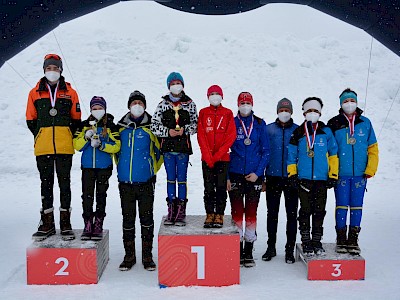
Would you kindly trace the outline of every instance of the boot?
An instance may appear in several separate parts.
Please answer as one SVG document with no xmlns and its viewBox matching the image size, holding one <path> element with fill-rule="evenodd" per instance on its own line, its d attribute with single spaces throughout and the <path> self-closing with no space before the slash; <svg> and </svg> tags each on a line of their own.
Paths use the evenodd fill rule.
<svg viewBox="0 0 400 300">
<path fill-rule="evenodd" d="M 71 226 L 70 220 L 71 212 L 72 208 L 65 209 L 60 207 L 60 227 L 61 235 L 63 240 L 71 240 L 75 239 L 75 236 Z"/>
<path fill-rule="evenodd" d="M 203 228 L 212 228 L 213 226 L 215 215 L 216 214 L 209 214 L 207 213 Z"/>
<path fill-rule="evenodd" d="M 255 266 L 255 262 L 253 258 L 252 251 L 253 253 L 253 242 L 249 242 L 245 241 L 244 248 L 244 266 L 247 267 L 253 267 Z"/>
<path fill-rule="evenodd" d="M 214 228 L 222 228 L 223 226 L 223 221 L 224 215 L 220 214 L 216 214 L 215 217 L 213 225 Z"/>
<path fill-rule="evenodd" d="M 244 266 L 244 251 L 243 246 L 244 242 L 242 240 L 240 243 L 240 265 L 241 267 Z"/>
<path fill-rule="evenodd" d="M 32 239 L 36 241 L 40 241 L 44 240 L 50 236 L 55 234 L 56 232 L 54 220 L 54 207 L 44 210 L 42 208 L 40 212 L 41 218 L 41 219 L 39 223 L 38 230 L 32 235 Z"/>
<path fill-rule="evenodd" d="M 310 230 L 308 229 L 301 229 L 300 227 L 300 232 L 302 244 L 302 252 L 303 252 L 305 256 L 312 256 L 314 253 L 314 249 L 311 243 L 310 232 Z"/>
<path fill-rule="evenodd" d="M 175 221 L 174 220 L 174 210 L 175 206 L 173 199 L 171 202 L 168 197 L 166 199 L 168 208 L 168 212 L 167 216 L 166 216 L 163 224 L 168 226 L 169 225 L 174 225 Z"/>
<path fill-rule="evenodd" d="M 136 263 L 135 246 L 135 242 L 134 240 L 130 241 L 128 240 L 124 240 L 123 242 L 125 250 L 125 254 L 123 262 L 120 264 L 119 269 L 121 271 L 127 271 L 131 269 Z"/>
<path fill-rule="evenodd" d="M 285 261 L 287 264 L 291 264 L 295 263 L 294 250 L 295 245 L 295 241 L 288 241 L 285 247 Z"/>
<path fill-rule="evenodd" d="M 262 260 L 265 261 L 269 261 L 274 257 L 276 256 L 276 249 L 274 244 L 274 246 L 270 245 L 268 245 L 267 249 L 263 256 L 262 255 Z"/>
<path fill-rule="evenodd" d="M 338 227 L 334 227 L 336 228 L 337 237 L 335 251 L 338 253 L 347 253 L 347 226 L 344 227 L 339 229 Z"/>
<path fill-rule="evenodd" d="M 323 234 L 323 227 L 313 227 L 312 234 L 312 245 L 314 249 L 314 253 L 317 255 L 323 255 L 325 254 L 325 250 L 322 245 L 321 241 Z"/>
<path fill-rule="evenodd" d="M 175 212 L 176 210 L 175 219 L 175 225 L 178 226 L 185 226 L 186 224 L 186 207 L 187 199 L 178 199 L 176 200 L 175 201 Z"/>
<path fill-rule="evenodd" d="M 142 239 L 142 263 L 144 267 L 144 269 L 148 271 L 152 271 L 156 270 L 156 265 L 153 260 L 152 253 L 153 244 L 153 240 L 150 240 Z"/>
<path fill-rule="evenodd" d="M 92 233 L 92 240 L 101 240 L 103 237 L 103 225 L 104 219 L 106 215 L 105 213 L 101 214 L 100 213 L 96 213 L 94 220 L 94 223 Z"/>
<path fill-rule="evenodd" d="M 358 236 L 361 229 L 360 227 L 356 226 L 351 226 L 350 225 L 349 230 L 347 245 L 347 249 L 349 253 L 355 255 L 359 255 L 361 252 L 361 250 L 358 244 Z"/>
<path fill-rule="evenodd" d="M 81 240 L 90 240 L 92 235 L 93 225 L 93 216 L 88 217 L 83 215 L 84 223 L 84 228 L 81 236 Z"/>
</svg>

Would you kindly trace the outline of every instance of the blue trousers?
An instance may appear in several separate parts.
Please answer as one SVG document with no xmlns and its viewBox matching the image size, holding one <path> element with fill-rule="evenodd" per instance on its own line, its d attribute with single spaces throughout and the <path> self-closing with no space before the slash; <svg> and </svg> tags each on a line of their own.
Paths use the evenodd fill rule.
<svg viewBox="0 0 400 300">
<path fill-rule="evenodd" d="M 336 199 L 336 210 L 335 214 L 336 220 L 336 227 L 339 229 L 343 228 L 347 226 L 347 212 L 350 207 L 350 226 L 355 226 L 359 227 L 361 223 L 362 215 L 362 210 L 364 195 L 366 189 L 367 179 L 361 176 L 347 177 L 349 176 L 341 176 L 337 185 L 334 190 Z"/>
<path fill-rule="evenodd" d="M 184 153 L 178 153 L 168 152 L 164 154 L 164 163 L 167 175 L 167 192 L 169 200 L 171 201 L 176 198 L 183 200 L 187 199 L 187 172 L 189 160 L 189 155 Z M 178 197 L 176 197 L 176 180 L 178 184 Z"/>
</svg>

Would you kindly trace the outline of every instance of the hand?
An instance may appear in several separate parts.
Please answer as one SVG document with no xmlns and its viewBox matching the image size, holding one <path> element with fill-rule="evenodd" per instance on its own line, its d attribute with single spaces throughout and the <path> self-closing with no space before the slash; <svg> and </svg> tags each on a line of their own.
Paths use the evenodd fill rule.
<svg viewBox="0 0 400 300">
<path fill-rule="evenodd" d="M 363 177 L 367 179 L 372 178 L 372 176 L 368 174 L 364 174 Z"/>
<path fill-rule="evenodd" d="M 328 178 L 327 182 L 326 183 L 326 187 L 329 189 L 336 187 L 338 180 L 333 178 Z"/>
<path fill-rule="evenodd" d="M 288 179 L 288 183 L 289 187 L 296 189 L 298 189 L 299 185 L 298 175 L 297 174 L 290 176 Z"/>
<path fill-rule="evenodd" d="M 86 131 L 85 134 L 85 139 L 87 140 L 91 139 L 94 134 L 94 130 L 92 129 L 90 129 Z"/>
<path fill-rule="evenodd" d="M 183 135 L 183 129 L 182 127 L 179 131 L 174 129 L 169 129 L 169 135 L 172 137 L 174 137 Z"/>
<path fill-rule="evenodd" d="M 247 175 L 246 174 L 245 178 L 247 181 L 254 182 L 258 179 L 258 177 L 255 173 L 251 173 Z"/>
<path fill-rule="evenodd" d="M 227 183 L 227 191 L 231 191 L 231 182 L 228 178 Z"/>
<path fill-rule="evenodd" d="M 93 148 L 97 148 L 101 146 L 101 142 L 99 138 L 92 138 L 91 141 L 91 145 Z"/>
</svg>

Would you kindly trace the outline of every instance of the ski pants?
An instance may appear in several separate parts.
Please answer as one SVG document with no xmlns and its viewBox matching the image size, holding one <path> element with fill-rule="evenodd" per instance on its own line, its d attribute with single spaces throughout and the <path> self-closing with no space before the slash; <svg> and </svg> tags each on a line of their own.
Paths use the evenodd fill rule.
<svg viewBox="0 0 400 300">
<path fill-rule="evenodd" d="M 257 210 L 261 192 L 262 190 L 262 179 L 258 178 L 255 183 L 246 180 L 244 175 L 233 173 L 229 173 L 229 177 L 231 184 L 231 190 L 229 194 L 231 206 L 231 210 L 232 218 L 239 231 L 241 241 L 253 242 L 257 240 L 256 226 L 257 222 Z M 245 222 L 244 235 L 243 232 L 243 220 Z"/>
<path fill-rule="evenodd" d="M 227 180 L 227 174 L 229 163 L 227 162 L 216 162 L 213 168 L 209 168 L 207 164 L 203 160 L 202 166 L 204 185 L 204 201 L 205 209 L 207 214 L 217 214 L 224 215 L 225 210 L 226 206 L 227 194 L 226 190 Z"/>
<path fill-rule="evenodd" d="M 119 182 L 119 189 L 123 219 L 123 241 L 133 241 L 135 238 L 136 205 L 136 201 L 138 203 L 138 207 L 141 230 L 141 238 L 147 240 L 153 240 L 154 232 L 154 219 L 153 215 L 154 193 L 154 181 L 149 181 L 149 182 L 138 184 L 125 183 Z"/>
<path fill-rule="evenodd" d="M 164 163 L 167 175 L 167 192 L 169 200 L 172 201 L 176 198 L 176 180 L 178 183 L 178 199 L 183 200 L 187 199 L 187 172 L 189 160 L 189 154 L 183 153 L 168 152 L 164 154 Z"/>
<path fill-rule="evenodd" d="M 267 215 L 268 246 L 275 247 L 276 241 L 280 203 L 282 193 L 283 191 L 285 202 L 286 216 L 287 220 L 286 225 L 286 234 L 287 238 L 286 249 L 290 249 L 293 250 L 296 242 L 297 227 L 298 199 L 298 190 L 291 187 L 288 183 L 288 179 L 284 177 L 272 176 L 266 176 L 266 193 Z"/>
<path fill-rule="evenodd" d="M 46 155 L 36 156 L 37 167 L 40 174 L 41 184 L 41 189 L 42 209 L 45 210 L 53 207 L 54 198 L 53 194 L 54 176 L 55 170 L 57 174 L 58 183 L 60 190 L 60 207 L 64 209 L 69 209 L 71 205 L 71 199 L 70 176 L 72 164 L 72 155 L 66 154 L 57 154 L 53 155 Z"/>
<path fill-rule="evenodd" d="M 336 219 L 336 227 L 339 229 L 343 228 L 347 226 L 347 212 L 350 207 L 350 226 L 355 227 L 360 227 L 362 217 L 363 201 L 367 183 L 367 179 L 361 176 L 356 176 L 352 177 L 348 176 L 340 176 L 338 183 L 334 189 L 335 193 L 336 203 L 336 211 L 335 215 Z"/>
<path fill-rule="evenodd" d="M 93 214 L 94 195 L 96 189 L 96 215 L 100 217 L 104 217 L 105 213 L 107 193 L 109 186 L 109 179 L 112 174 L 112 168 L 103 169 L 93 168 L 82 168 L 82 196 L 83 218 L 90 218 Z"/>
</svg>

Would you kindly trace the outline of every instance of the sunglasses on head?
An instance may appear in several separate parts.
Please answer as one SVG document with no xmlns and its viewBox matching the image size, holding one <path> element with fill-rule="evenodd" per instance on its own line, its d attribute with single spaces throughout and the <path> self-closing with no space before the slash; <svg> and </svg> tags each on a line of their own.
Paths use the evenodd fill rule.
<svg viewBox="0 0 400 300">
<path fill-rule="evenodd" d="M 61 60 L 62 60 L 60 56 L 56 54 L 47 54 L 44 58 L 44 60 L 50 59 Z"/>
</svg>

